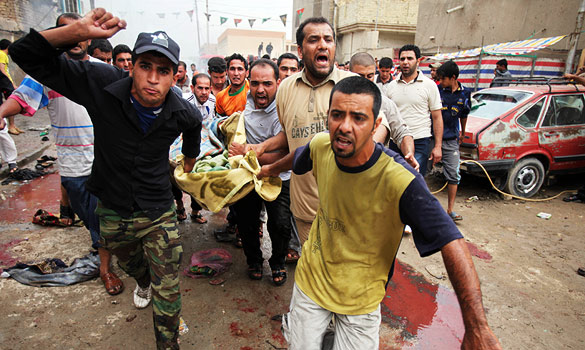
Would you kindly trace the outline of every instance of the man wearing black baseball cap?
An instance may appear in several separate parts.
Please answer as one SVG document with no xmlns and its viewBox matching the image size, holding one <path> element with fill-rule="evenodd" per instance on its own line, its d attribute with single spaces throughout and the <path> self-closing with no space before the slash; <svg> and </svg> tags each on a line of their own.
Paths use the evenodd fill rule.
<svg viewBox="0 0 585 350">
<path fill-rule="evenodd" d="M 11 46 L 10 53 L 14 61 L 32 77 L 86 108 L 92 120 L 95 134 L 94 161 L 87 187 L 100 201 L 96 212 L 100 219 L 101 240 L 104 246 L 118 257 L 119 265 L 138 282 L 134 294 L 134 303 L 137 308 L 146 308 L 152 299 L 157 349 L 179 349 L 177 341 L 181 304 L 178 270 L 182 254 L 169 178 L 168 151 L 173 141 L 183 132 L 184 171 L 190 172 L 199 152 L 201 124 L 201 114 L 189 103 L 170 91 L 179 58 L 179 46 L 164 32 L 140 33 L 133 51 L 133 75 L 109 65 L 65 59 L 62 54 L 68 47 L 85 40 L 111 37 L 126 26 L 126 22 L 101 9 L 95 9 L 73 24 L 40 32 L 33 31 Z"/>
</svg>

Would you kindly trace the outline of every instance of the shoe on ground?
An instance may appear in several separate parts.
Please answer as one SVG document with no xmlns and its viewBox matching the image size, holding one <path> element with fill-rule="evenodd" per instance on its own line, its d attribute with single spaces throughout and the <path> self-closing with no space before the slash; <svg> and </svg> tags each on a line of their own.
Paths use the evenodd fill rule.
<svg viewBox="0 0 585 350">
<path fill-rule="evenodd" d="M 150 285 L 147 287 L 143 289 L 137 284 L 135 289 L 134 292 L 134 299 L 133 297 L 134 304 L 137 309 L 143 309 L 147 307 L 150 303 L 152 298 L 152 294 Z"/>
<path fill-rule="evenodd" d="M 409 225 L 405 225 L 404 232 L 404 234 L 412 234 L 412 230 L 410 226 Z"/>
</svg>

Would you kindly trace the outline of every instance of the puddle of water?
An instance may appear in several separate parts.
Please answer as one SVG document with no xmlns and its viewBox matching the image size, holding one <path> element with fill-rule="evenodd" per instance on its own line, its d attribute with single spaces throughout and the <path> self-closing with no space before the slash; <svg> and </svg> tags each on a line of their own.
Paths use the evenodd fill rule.
<svg viewBox="0 0 585 350">
<path fill-rule="evenodd" d="M 60 187 L 60 176 L 57 174 L 51 174 L 35 179 L 25 184 L 21 185 L 12 197 L 0 202 L 0 221 L 13 223 L 24 222 L 31 222 L 34 214 L 39 209 L 44 209 L 54 214 L 59 215 L 59 201 L 61 196 Z"/>
<path fill-rule="evenodd" d="M 464 327 L 457 298 L 454 292 L 444 287 L 430 282 L 422 275 L 415 271 L 412 267 L 397 261 L 393 277 L 388 285 L 387 292 L 381 306 L 382 316 L 382 322 L 387 323 L 390 327 L 400 330 L 400 335 L 394 341 L 399 344 L 401 349 L 459 349 L 464 333 Z"/>
</svg>

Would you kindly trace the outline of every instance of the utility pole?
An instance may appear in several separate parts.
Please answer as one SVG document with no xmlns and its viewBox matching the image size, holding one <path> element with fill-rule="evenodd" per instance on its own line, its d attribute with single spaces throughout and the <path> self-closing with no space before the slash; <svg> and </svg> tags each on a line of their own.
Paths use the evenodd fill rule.
<svg viewBox="0 0 585 350">
<path fill-rule="evenodd" d="M 199 53 L 201 52 L 200 35 L 199 17 L 198 12 L 197 0 L 194 0 L 195 11 L 197 30 L 197 44 Z"/>
<path fill-rule="evenodd" d="M 567 58 L 565 68 L 565 74 L 573 73 L 571 71 L 573 64 L 576 51 L 579 39 L 583 26 L 583 21 L 585 13 L 585 0 L 582 0 L 582 2 L 577 16 L 576 23 L 575 31 L 570 35 L 570 49 Z"/>
<path fill-rule="evenodd" d="M 207 44 L 208 48 L 210 44 L 209 33 L 209 13 L 208 4 L 208 0 L 206 0 L 206 11 L 207 27 Z"/>
</svg>

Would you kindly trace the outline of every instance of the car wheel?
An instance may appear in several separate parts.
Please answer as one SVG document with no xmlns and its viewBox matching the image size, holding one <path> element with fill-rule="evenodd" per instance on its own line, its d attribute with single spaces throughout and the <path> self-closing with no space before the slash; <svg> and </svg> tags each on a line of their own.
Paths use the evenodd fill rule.
<svg viewBox="0 0 585 350">
<path fill-rule="evenodd" d="M 545 171 L 543 164 L 537 158 L 524 158 L 517 162 L 511 170 L 509 171 L 507 181 L 507 189 L 511 194 L 522 197 L 529 198 L 536 194 L 544 183 Z"/>
</svg>

